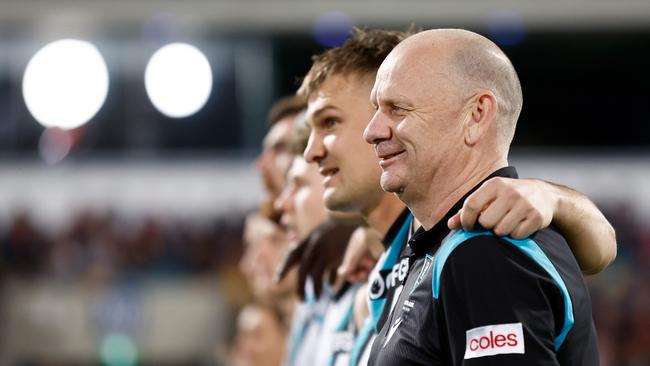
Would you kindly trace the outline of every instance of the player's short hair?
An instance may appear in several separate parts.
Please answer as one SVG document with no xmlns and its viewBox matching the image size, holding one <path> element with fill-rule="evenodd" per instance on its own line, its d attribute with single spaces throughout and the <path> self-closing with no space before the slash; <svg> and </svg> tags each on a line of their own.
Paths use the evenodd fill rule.
<svg viewBox="0 0 650 366">
<path fill-rule="evenodd" d="M 289 144 L 289 152 L 295 155 L 302 156 L 304 151 L 306 148 L 308 143 L 309 137 L 311 131 L 310 127 L 306 122 L 306 112 L 304 109 L 301 113 L 296 116 Z"/>
<path fill-rule="evenodd" d="M 267 123 L 269 127 L 273 126 L 276 123 L 285 117 L 295 115 L 299 113 L 307 107 L 305 98 L 299 95 L 289 95 L 291 96 L 286 96 L 278 100 L 271 108 L 268 114 L 267 119 Z"/>
<path fill-rule="evenodd" d="M 342 46 L 330 49 L 318 55 L 312 57 L 313 65 L 303 80 L 297 94 L 307 99 L 320 88 L 327 78 L 335 74 L 348 75 L 353 73 L 364 74 L 375 73 L 386 57 L 399 42 L 417 31 L 412 27 L 408 31 L 366 30 L 356 28 L 352 29 L 352 36 Z"/>
</svg>

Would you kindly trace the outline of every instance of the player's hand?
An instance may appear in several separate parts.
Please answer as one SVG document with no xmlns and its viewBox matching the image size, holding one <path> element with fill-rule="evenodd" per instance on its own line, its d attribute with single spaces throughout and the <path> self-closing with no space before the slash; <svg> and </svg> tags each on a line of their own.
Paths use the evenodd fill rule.
<svg viewBox="0 0 650 366">
<path fill-rule="evenodd" d="M 359 282 L 366 281 L 371 271 L 375 264 L 380 253 L 373 253 L 372 240 L 379 240 L 374 238 L 370 228 L 364 227 L 358 227 L 353 233 L 347 247 L 341 264 L 338 268 L 338 275 L 344 277 L 350 282 Z"/>
<path fill-rule="evenodd" d="M 515 179 L 496 177 L 487 181 L 466 199 L 461 210 L 448 220 L 448 225 L 451 230 L 462 226 L 466 230 L 471 230 L 477 222 L 482 226 L 500 236 L 509 236 L 515 239 L 522 239 L 541 229 L 550 225 L 557 207 L 558 199 L 554 187 L 542 181 L 529 179 Z"/>
<path fill-rule="evenodd" d="M 331 284 L 335 283 L 338 268 L 341 262 L 350 237 L 356 226 L 337 223 L 329 221 L 317 227 L 299 244 L 288 253 L 287 257 L 279 269 L 275 280 L 281 280 L 294 266 L 298 265 L 298 284 L 297 288 L 299 296 L 305 300 L 305 284 L 308 278 L 312 279 L 314 286 L 314 291 L 317 298 L 322 294 L 323 281 L 328 280 Z"/>
</svg>

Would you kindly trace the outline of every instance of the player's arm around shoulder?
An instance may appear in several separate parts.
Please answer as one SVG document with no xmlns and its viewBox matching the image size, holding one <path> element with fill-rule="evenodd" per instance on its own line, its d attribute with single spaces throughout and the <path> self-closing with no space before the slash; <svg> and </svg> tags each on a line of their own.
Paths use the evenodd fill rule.
<svg viewBox="0 0 650 366">
<path fill-rule="evenodd" d="M 565 186 L 534 179 L 517 179 L 496 177 L 488 180 L 465 200 L 463 208 L 449 220 L 448 224 L 451 229 L 462 227 L 470 231 L 477 223 L 501 236 L 507 235 L 519 239 L 525 238 L 553 223 L 562 232 L 567 241 L 584 274 L 595 274 L 606 268 L 616 257 L 616 238 L 614 229 L 599 209 L 583 194 Z"/>
<path fill-rule="evenodd" d="M 505 239 L 489 235 L 471 236 L 467 235 L 453 250 L 442 253 L 444 264 L 435 263 L 432 283 L 434 300 L 439 302 L 440 315 L 448 338 L 451 362 L 456 365 L 558 365 L 556 354 L 557 330 L 563 327 L 563 319 L 560 315 L 564 313 L 563 295 L 551 276 L 519 248 Z"/>
</svg>

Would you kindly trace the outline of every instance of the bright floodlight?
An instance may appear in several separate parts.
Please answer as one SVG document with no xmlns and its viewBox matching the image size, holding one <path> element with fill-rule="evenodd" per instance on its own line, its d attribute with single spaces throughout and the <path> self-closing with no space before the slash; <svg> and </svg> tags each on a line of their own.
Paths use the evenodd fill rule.
<svg viewBox="0 0 650 366">
<path fill-rule="evenodd" d="M 148 96 L 155 107 L 164 115 L 175 118 L 181 118 L 189 116 L 200 110 L 206 103 L 212 88 L 212 73 L 209 62 L 203 53 L 192 45 L 180 43 L 174 43 L 164 46 L 153 54 L 146 68 L 145 75 L 145 85 Z"/>
<path fill-rule="evenodd" d="M 66 39 L 50 43 L 36 53 L 29 62 L 25 71 L 23 82 L 23 95 L 27 108 L 36 120 L 45 127 L 58 127 L 64 129 L 74 129 L 84 124 L 94 117 L 103 104 L 107 96 L 109 79 L 107 67 L 101 55 L 95 46 L 88 42 L 78 40 Z"/>
</svg>

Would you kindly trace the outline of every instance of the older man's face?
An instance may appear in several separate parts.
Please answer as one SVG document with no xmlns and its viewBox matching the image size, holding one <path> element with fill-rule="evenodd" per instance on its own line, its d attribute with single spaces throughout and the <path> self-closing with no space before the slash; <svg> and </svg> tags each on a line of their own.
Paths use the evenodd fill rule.
<svg viewBox="0 0 650 366">
<path fill-rule="evenodd" d="M 463 104 L 461 98 L 457 97 L 453 83 L 447 76 L 444 60 L 424 59 L 397 47 L 388 57 L 379 69 L 370 99 L 376 111 L 364 134 L 366 141 L 373 145 L 382 170 L 381 185 L 384 190 L 398 193 L 403 200 L 410 195 L 420 195 L 435 183 L 436 174 L 444 165 L 453 163 L 454 157 L 460 155 L 463 144 L 462 125 L 461 121 Z"/>
<path fill-rule="evenodd" d="M 363 141 L 363 132 L 374 112 L 368 100 L 374 75 L 353 75 L 334 75 L 329 77 L 309 100 L 307 115 L 307 121 L 312 127 L 308 146 L 304 155 L 308 161 L 317 163 L 323 179 L 325 203 L 329 209 L 342 211 L 367 212 L 374 208 L 384 193 L 379 186 L 379 177 L 381 172 L 371 147 Z"/>
</svg>

